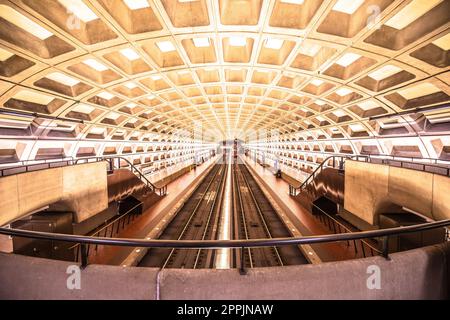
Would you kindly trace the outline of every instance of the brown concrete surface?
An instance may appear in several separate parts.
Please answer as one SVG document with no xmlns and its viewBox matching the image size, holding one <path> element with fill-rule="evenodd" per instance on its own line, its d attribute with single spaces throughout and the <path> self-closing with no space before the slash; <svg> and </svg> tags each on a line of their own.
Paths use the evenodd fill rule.
<svg viewBox="0 0 450 320">
<path fill-rule="evenodd" d="M 392 254 L 389 261 L 381 257 L 326 263 L 318 265 L 305 265 L 285 267 L 263 268 L 249 270 L 247 275 L 240 275 L 237 269 L 225 270 L 203 270 L 169 269 L 161 271 L 151 268 L 145 268 L 90 265 L 81 272 L 81 290 L 67 290 L 66 283 L 69 276 L 65 270 L 72 263 L 0 253 L 0 299 L 156 299 L 271 299 L 445 299 L 449 297 L 450 255 L 450 244 L 447 244 L 428 247 Z M 368 266 L 378 266 L 380 270 L 380 281 L 381 289 L 368 289 L 366 284 L 370 275 L 368 271 Z"/>
<path fill-rule="evenodd" d="M 63 179 L 62 202 L 68 210 L 75 213 L 74 218 L 74 222 L 81 222 L 100 212 L 108 207 L 107 178 L 107 171 L 105 170 L 106 162 L 100 162 L 98 163 L 91 163 L 73 166 L 63 167 Z"/>
<path fill-rule="evenodd" d="M 86 269 L 81 271 L 81 290 L 67 290 L 67 280 L 71 273 L 67 273 L 67 268 L 74 264 L 70 262 L 43 259 L 11 254 L 0 253 L 0 299 L 127 299 L 155 299 L 157 269 L 143 269 L 114 267 L 102 265 L 89 265 Z"/>
<path fill-rule="evenodd" d="M 167 185 L 168 192 L 166 196 L 162 197 L 159 201 L 149 208 L 139 217 L 133 221 L 123 230 L 118 233 L 115 237 L 122 238 L 145 238 L 149 236 L 156 237 L 156 234 L 151 234 L 152 232 L 159 233 L 163 230 L 162 220 L 167 220 L 163 224 L 169 223 L 170 219 L 164 219 L 171 211 L 183 203 L 190 191 L 198 183 L 200 183 L 201 179 L 217 160 L 217 156 L 209 160 L 194 170 L 191 170 Z M 134 248 L 130 247 L 99 246 L 98 251 L 93 253 L 93 256 L 90 256 L 90 261 L 94 263 L 115 265 L 130 264 L 128 257 L 131 253 L 132 256 Z M 155 229 L 159 226 L 159 230 Z"/>
<path fill-rule="evenodd" d="M 287 182 L 282 179 L 277 179 L 270 171 L 246 157 L 245 162 L 252 173 L 263 186 L 268 190 L 272 197 L 289 218 L 298 230 L 304 236 L 330 234 L 331 232 L 325 225 L 321 223 L 303 206 L 293 197 L 288 194 L 289 186 Z M 318 255 L 322 261 L 337 261 L 351 259 L 355 258 L 355 253 L 352 246 L 347 246 L 344 241 L 339 243 L 331 243 L 315 244 L 311 246 Z M 357 255 L 362 256 L 362 251 L 359 249 Z"/>
<path fill-rule="evenodd" d="M 0 225 L 4 225 L 10 221 L 26 215 L 33 211 L 52 204 L 58 203 L 58 208 L 63 210 L 75 212 L 74 218 L 75 222 L 80 222 L 90 217 L 107 208 L 108 204 L 108 200 L 106 180 L 107 174 L 104 162 L 77 165 L 23 173 L 12 176 L 0 178 Z"/>
<path fill-rule="evenodd" d="M 395 212 L 395 207 L 405 207 L 422 214 L 434 220 L 450 219 L 450 178 L 431 173 L 385 165 L 360 162 L 347 160 L 345 170 L 345 193 L 344 208 L 365 221 L 373 225 L 378 224 L 378 214 Z"/>
</svg>

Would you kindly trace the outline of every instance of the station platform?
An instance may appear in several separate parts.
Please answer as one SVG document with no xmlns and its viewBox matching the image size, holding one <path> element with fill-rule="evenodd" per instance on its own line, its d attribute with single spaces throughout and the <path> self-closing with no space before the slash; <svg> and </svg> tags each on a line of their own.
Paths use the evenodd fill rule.
<svg viewBox="0 0 450 320">
<path fill-rule="evenodd" d="M 185 173 L 171 182 L 167 186 L 168 194 L 147 210 L 129 224 L 124 230 L 120 231 L 116 237 L 121 238 L 146 238 L 149 233 L 164 217 L 168 211 L 181 201 L 186 194 L 194 185 L 199 183 L 201 179 L 217 161 L 217 156 L 206 161 L 202 164 Z M 89 262 L 95 264 L 120 265 L 135 248 L 125 247 L 111 247 L 104 246 L 99 247 L 95 255 L 89 256 Z"/>
<path fill-rule="evenodd" d="M 174 165 L 145 175 L 154 185 L 159 186 L 164 185 L 173 181 L 185 173 L 186 173 L 192 169 L 194 165 L 192 161 L 185 161 Z"/>
<path fill-rule="evenodd" d="M 242 160 L 251 170 L 255 174 L 264 181 L 264 185 L 276 201 L 283 205 L 281 206 L 291 220 L 294 225 L 303 236 L 330 234 L 330 231 L 316 219 L 313 216 L 309 211 L 293 198 L 289 194 L 289 183 L 283 179 L 278 178 L 274 175 L 273 170 L 262 166 L 249 157 L 241 157 Z M 338 261 L 352 259 L 356 257 L 352 247 L 348 247 L 346 244 L 336 243 L 325 243 L 323 244 L 316 244 L 311 246 L 323 262 L 332 261 Z M 295 179 L 299 183 L 304 180 L 299 181 Z"/>
</svg>

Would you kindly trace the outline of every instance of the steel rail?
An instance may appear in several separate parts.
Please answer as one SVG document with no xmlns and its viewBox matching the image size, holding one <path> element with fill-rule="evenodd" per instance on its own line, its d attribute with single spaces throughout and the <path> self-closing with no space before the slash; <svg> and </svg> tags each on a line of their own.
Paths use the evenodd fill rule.
<svg viewBox="0 0 450 320">
<path fill-rule="evenodd" d="M 224 184 L 226 180 L 226 168 L 223 168 L 222 173 L 221 179 L 217 187 L 211 207 L 208 213 L 208 215 L 205 227 L 202 234 L 202 239 L 200 240 L 205 240 L 205 238 L 208 232 L 213 214 L 216 210 L 217 215 L 220 215 L 220 209 L 222 201 L 221 201 L 223 193 L 224 188 L 225 188 Z M 199 258 L 202 251 L 202 249 L 197 249 L 196 258 L 194 264 L 194 269 L 196 269 L 198 264 Z M 217 206 L 216 207 L 217 199 L 219 199 L 219 205 Z M 219 192 L 221 196 L 219 198 Z"/>
<path fill-rule="evenodd" d="M 217 176 L 222 170 L 224 168 L 219 168 L 214 174 L 212 179 L 211 180 L 208 184 L 203 194 L 196 204 L 190 215 L 188 220 L 185 224 L 177 240 L 178 241 L 184 241 L 180 239 L 184 236 L 184 235 L 191 222 L 196 215 L 200 206 L 205 199 L 205 198 L 209 191 Z M 165 261 L 162 267 L 162 269 L 166 268 L 166 267 L 169 263 L 169 261 L 173 255 L 174 251 L 175 252 L 176 248 L 172 248 L 172 249 Z"/>
<path fill-rule="evenodd" d="M 251 198 L 257 210 L 258 215 L 263 225 L 263 228 L 267 236 L 271 239 L 273 238 L 271 233 L 268 227 L 266 220 L 258 203 L 251 188 L 247 178 L 243 172 L 239 169 L 238 170 L 245 185 L 247 188 Z M 272 247 L 275 252 L 278 261 L 281 266 L 285 265 L 284 264 L 279 253 L 279 252 L 276 246 Z"/>
<path fill-rule="evenodd" d="M 242 221 L 242 226 L 244 230 L 245 239 L 247 240 L 249 239 L 247 227 L 246 218 L 244 212 L 244 207 L 243 203 L 242 196 L 239 184 L 238 173 L 239 167 L 238 169 L 239 164 L 235 163 L 237 164 L 234 164 L 233 174 L 234 172 L 233 177 L 234 177 L 233 182 L 236 194 L 238 198 L 240 211 L 240 217 L 236 217 L 241 219 Z M 241 253 L 241 259 L 240 264 L 241 270 L 244 270 L 245 264 L 244 248 L 241 248 L 242 252 Z M 250 268 L 253 268 L 253 261 L 252 254 L 250 248 L 247 248 L 247 253 L 249 258 Z M 235 212 L 235 215 L 237 215 L 237 208 L 234 208 Z"/>
<path fill-rule="evenodd" d="M 87 236 L 42 232 L 0 227 L 0 234 L 19 237 L 87 244 L 93 244 L 119 246 L 153 248 L 179 248 L 183 249 L 208 248 L 212 249 L 221 248 L 264 247 L 294 245 L 298 245 L 355 240 L 370 238 L 385 237 L 415 232 L 424 231 L 450 226 L 450 219 L 408 226 L 350 233 L 320 235 L 297 237 L 263 239 L 241 240 L 153 240 L 124 238 L 91 237 Z"/>
</svg>

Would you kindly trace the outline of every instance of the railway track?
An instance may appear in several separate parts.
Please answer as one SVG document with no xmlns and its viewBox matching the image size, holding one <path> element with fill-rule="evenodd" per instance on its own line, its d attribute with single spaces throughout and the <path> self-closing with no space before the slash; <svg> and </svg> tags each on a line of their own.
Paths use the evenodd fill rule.
<svg viewBox="0 0 450 320">
<path fill-rule="evenodd" d="M 173 219 L 164 230 L 159 238 L 164 239 L 193 240 L 210 240 L 216 238 L 217 228 L 221 205 L 223 188 L 225 182 L 226 170 L 225 165 L 216 164 L 199 185 L 192 195 L 185 203 Z M 214 263 L 214 257 L 215 251 L 206 249 L 172 249 L 157 248 L 149 250 L 140 262 L 138 266 L 151 267 L 174 268 L 212 268 Z"/>
<path fill-rule="evenodd" d="M 231 221 L 231 234 L 233 239 L 258 239 L 267 238 L 290 237 L 290 232 L 276 212 L 245 165 L 241 164 L 232 164 L 231 169 L 231 196 L 232 200 Z M 227 164 L 216 164 L 203 180 L 163 231 L 159 239 L 174 240 L 210 240 L 217 239 L 222 205 L 225 189 L 227 170 Z M 246 248 L 242 254 L 241 249 L 230 249 L 231 267 L 240 268 L 266 267 L 304 264 L 308 263 L 299 248 L 295 246 L 286 246 L 282 247 Z M 175 249 L 155 248 L 149 250 L 139 263 L 141 267 L 184 268 L 194 269 L 205 268 L 213 268 L 217 251 L 209 249 Z"/>
<path fill-rule="evenodd" d="M 233 215 L 234 239 L 255 239 L 268 238 L 291 237 L 290 232 L 276 212 L 245 165 L 241 164 L 233 164 Z M 285 246 L 281 247 L 245 248 L 243 254 L 236 250 L 234 255 L 235 267 L 242 267 L 242 258 L 245 268 L 279 266 L 305 264 L 309 262 L 306 259 L 299 248 L 295 246 Z"/>
</svg>

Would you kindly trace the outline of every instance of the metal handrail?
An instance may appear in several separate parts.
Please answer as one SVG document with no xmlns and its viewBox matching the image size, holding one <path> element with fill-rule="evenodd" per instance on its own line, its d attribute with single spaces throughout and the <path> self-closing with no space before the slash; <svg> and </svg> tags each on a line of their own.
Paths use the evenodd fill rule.
<svg viewBox="0 0 450 320">
<path fill-rule="evenodd" d="M 413 169 L 404 165 L 407 164 L 417 166 L 423 166 L 421 171 L 428 172 L 426 168 L 435 168 L 435 170 L 440 170 L 446 173 L 441 173 L 437 171 L 432 172 L 434 173 L 446 176 L 450 176 L 450 167 L 446 167 L 433 164 L 396 160 L 394 156 L 389 156 L 385 157 L 380 155 L 333 155 L 324 159 L 319 165 L 306 179 L 300 186 L 296 187 L 290 184 L 289 185 L 289 195 L 295 196 L 307 186 L 325 166 L 329 167 L 336 168 L 336 159 L 339 159 L 339 169 L 344 171 L 344 166 L 345 160 L 349 160 L 362 161 L 363 158 L 363 162 L 372 163 L 374 159 L 381 159 L 381 164 L 392 165 L 392 162 L 400 162 L 400 167 L 404 168 Z M 327 165 L 330 160 L 333 160 L 333 165 L 329 166 Z M 422 158 L 425 160 L 432 160 L 429 158 Z M 410 158 L 413 159 L 420 159 L 418 158 Z M 438 159 L 432 159 L 435 160 L 440 160 Z"/>
<path fill-rule="evenodd" d="M 391 155 L 387 154 L 379 154 L 369 154 L 365 155 L 363 154 L 358 156 L 365 157 L 371 157 L 376 158 L 374 157 L 391 158 L 393 161 L 397 158 L 411 160 L 412 163 L 416 161 L 420 162 L 425 160 L 438 165 L 438 162 L 450 162 L 449 160 L 435 158 L 425 157 L 402 156 Z M 293 152 L 311 154 L 318 154 L 322 155 L 326 154 L 338 156 L 345 156 L 350 155 L 345 153 L 339 153 L 325 152 L 310 150 L 285 149 L 274 149 L 274 151 L 283 152 Z M 260 150 L 268 150 L 261 148 L 254 148 Z M 271 150 L 273 149 L 268 149 Z"/>
<path fill-rule="evenodd" d="M 60 164 L 64 163 L 69 166 L 72 161 L 73 164 L 74 159 L 71 155 L 70 157 L 58 158 L 47 159 L 35 160 L 26 160 L 11 162 L 4 162 L 0 164 L 1 166 L 11 164 L 19 164 L 21 165 L 10 166 L 0 168 L 0 177 L 7 176 L 4 171 L 14 170 L 15 174 L 17 174 L 32 171 L 37 171 L 56 167 L 58 166 L 52 166 L 52 164 Z M 29 168 L 42 166 L 46 165 L 45 167 L 37 170 L 29 170 Z M 25 170 L 17 172 L 17 170 L 20 170 L 23 169 Z"/>
<path fill-rule="evenodd" d="M 81 243 L 82 267 L 87 265 L 86 245 L 90 244 L 114 246 L 136 247 L 149 248 L 166 248 L 197 249 L 204 248 L 208 249 L 229 248 L 274 247 L 292 245 L 302 245 L 355 240 L 374 238 L 383 238 L 383 242 L 382 255 L 388 259 L 388 245 L 389 237 L 402 234 L 430 230 L 438 228 L 445 227 L 450 225 L 450 219 L 440 221 L 415 225 L 385 229 L 350 233 L 296 237 L 286 238 L 259 239 L 243 240 L 152 240 L 142 239 L 114 238 L 94 237 L 43 232 L 6 228 L 0 227 L 0 234 L 12 236 L 48 240 L 68 242 Z"/>
<path fill-rule="evenodd" d="M 340 170 L 344 170 L 344 159 L 353 157 L 351 156 L 337 156 L 333 155 L 324 159 L 321 163 L 306 179 L 304 182 L 299 185 L 301 186 L 296 187 L 291 184 L 289 184 L 289 194 L 293 196 L 296 196 L 301 190 L 305 189 L 308 184 L 315 178 L 318 173 L 322 171 L 322 170 L 325 166 L 331 159 L 333 162 L 332 167 L 335 168 L 336 166 L 336 159 L 340 160 L 337 162 Z"/>
<path fill-rule="evenodd" d="M 319 210 L 326 218 L 327 219 L 333 223 L 333 229 L 336 235 L 336 229 L 338 229 L 341 234 L 343 229 L 345 234 L 346 233 L 353 233 L 354 231 L 332 216 L 318 206 L 314 204 L 312 204 L 315 208 Z M 369 248 L 373 256 L 373 252 L 377 253 L 378 254 L 382 254 L 382 252 L 377 248 L 368 242 L 367 239 L 360 239 L 363 256 L 366 257 L 364 246 L 365 245 Z M 355 255 L 357 253 L 357 249 L 356 240 L 353 241 L 355 251 Z M 324 222 L 320 215 L 318 215 L 321 222 L 323 222 L 331 229 L 330 225 L 329 224 Z M 347 245 L 349 244 L 347 241 Z"/>
<path fill-rule="evenodd" d="M 121 161 L 125 161 L 130 167 L 130 171 L 138 176 L 139 179 L 153 192 L 157 192 L 162 196 L 167 194 L 167 184 L 159 187 L 155 186 L 133 163 L 126 158 L 121 156 L 93 156 L 91 157 L 84 157 L 78 158 L 68 157 L 67 160 L 51 161 L 43 161 L 31 164 L 19 166 L 4 168 L 0 169 L 0 177 L 6 176 L 4 171 L 10 170 L 14 170 L 15 174 L 18 174 L 30 171 L 29 168 L 32 167 L 46 165 L 48 165 L 44 167 L 36 170 L 30 170 L 33 171 L 39 171 L 48 169 L 52 168 L 52 164 L 65 164 L 65 166 L 75 165 L 83 163 L 106 161 L 109 163 L 110 170 L 114 170 L 114 160 L 118 159 L 116 168 L 121 169 Z M 23 168 L 23 171 L 19 171 Z"/>
<path fill-rule="evenodd" d="M 130 215 L 133 214 L 134 210 L 143 205 L 141 204 L 143 203 L 138 203 L 130 209 L 126 211 L 126 212 L 122 214 L 118 214 L 118 217 L 117 217 L 111 221 L 105 223 L 100 229 L 96 230 L 93 230 L 96 232 L 92 232 L 87 236 L 94 237 L 99 237 L 102 232 L 106 238 L 107 236 L 108 230 L 111 226 L 110 235 L 108 238 L 112 238 L 112 233 L 116 234 L 119 230 L 119 228 L 118 227 L 116 232 L 114 232 L 116 223 L 119 223 L 119 227 L 121 222 L 125 223 L 123 218 L 128 218 L 128 224 L 130 220 Z M 80 243 L 77 243 L 68 249 L 72 249 L 80 245 Z"/>
<path fill-rule="evenodd" d="M 12 168 L 29 165 L 57 162 L 61 162 L 76 159 L 72 156 L 66 156 L 64 157 L 49 158 L 47 159 L 28 160 L 8 161 L 0 163 L 1 166 L 5 165 L 14 164 L 15 166 L 8 168 Z M 31 164 L 26 164 L 30 162 Z M 34 162 L 36 163 L 31 163 Z"/>
<path fill-rule="evenodd" d="M 158 191 L 159 195 L 163 196 L 167 194 L 167 184 L 160 187 L 155 186 L 133 163 L 126 158 L 121 156 L 103 156 L 99 157 L 95 156 L 96 157 L 89 157 L 79 158 L 75 160 L 74 164 L 85 163 L 91 162 L 88 160 L 95 160 L 95 162 L 103 161 L 107 161 L 110 167 L 108 168 L 112 171 L 114 168 L 121 169 L 121 161 L 125 161 L 130 167 L 130 171 L 138 176 L 138 177 L 146 186 L 150 188 L 152 192 Z M 118 159 L 117 165 L 118 166 L 114 167 L 114 160 Z"/>
<path fill-rule="evenodd" d="M 361 161 L 358 159 L 361 157 L 365 158 L 365 162 L 373 162 L 374 159 L 381 159 L 381 164 L 392 165 L 392 163 L 400 163 L 400 167 L 412 169 L 411 167 L 404 167 L 405 164 L 417 166 L 423 166 L 421 171 L 428 172 L 427 168 L 435 168 L 436 170 L 440 170 L 445 173 L 441 173 L 438 171 L 432 171 L 434 173 L 445 176 L 450 176 L 450 166 L 444 166 L 438 165 L 436 161 L 435 164 L 431 164 L 420 162 L 409 161 L 397 160 L 396 157 L 388 158 L 390 157 L 375 156 L 371 155 L 365 156 L 356 155 L 351 158 L 356 158 L 357 161 Z M 424 158 L 424 160 L 429 160 L 431 159 Z M 443 160 L 435 159 L 434 160 L 442 161 Z M 417 157 L 412 159 L 418 159 Z"/>
</svg>

